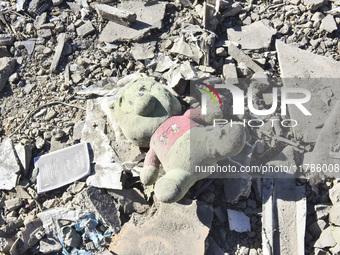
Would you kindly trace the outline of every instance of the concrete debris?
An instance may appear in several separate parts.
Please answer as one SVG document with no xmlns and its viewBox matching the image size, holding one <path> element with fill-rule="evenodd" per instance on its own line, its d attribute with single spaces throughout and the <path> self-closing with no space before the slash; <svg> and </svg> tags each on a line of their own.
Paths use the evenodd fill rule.
<svg viewBox="0 0 340 255">
<path fill-rule="evenodd" d="M 70 247 L 75 248 L 79 247 L 80 244 L 82 240 L 81 241 L 81 236 L 78 234 L 76 230 L 71 227 L 66 227 L 62 229 L 63 239 L 64 244 Z"/>
<path fill-rule="evenodd" d="M 27 144 L 25 145 L 17 144 L 15 147 L 15 149 L 23 175 L 26 176 L 28 175 L 31 165 L 33 155 L 32 154 L 34 147 L 34 145 Z"/>
<path fill-rule="evenodd" d="M 125 26 L 129 26 L 134 22 L 136 21 L 136 17 L 137 17 L 136 13 L 129 11 L 121 9 L 116 8 L 109 5 L 103 4 L 96 4 L 95 7 L 97 12 L 101 17 L 110 21 L 112 21 Z"/>
<path fill-rule="evenodd" d="M 172 60 L 172 58 L 171 57 L 160 53 L 147 65 L 151 67 L 155 65 L 155 69 L 153 69 L 157 72 L 164 72 L 172 68 L 176 65 L 176 61 Z"/>
<path fill-rule="evenodd" d="M 156 46 L 156 42 L 148 42 L 146 43 L 133 43 L 132 45 L 131 52 L 135 60 L 143 60 L 150 59 L 154 58 L 154 53 Z"/>
<path fill-rule="evenodd" d="M 228 178 L 223 181 L 224 185 L 224 194 L 227 202 L 230 203 L 236 203 L 242 198 L 246 198 L 249 196 L 251 189 L 252 178 L 249 174 L 245 174 L 240 178 Z"/>
<path fill-rule="evenodd" d="M 241 50 L 232 44 L 231 43 L 228 47 L 228 54 L 232 57 L 239 63 L 241 63 L 242 62 L 254 72 L 264 72 L 264 70 L 259 66 L 247 55 Z"/>
<path fill-rule="evenodd" d="M 183 204 L 176 203 L 170 204 L 161 203 L 155 216 L 145 220 L 145 223 L 137 226 L 130 222 L 125 224 L 120 234 L 114 237 L 109 250 L 117 254 L 152 254 L 156 251 L 160 254 L 179 254 L 185 251 L 189 254 L 205 254 L 205 240 L 209 232 L 213 216 L 213 212 L 212 207 L 197 201 L 187 201 Z M 134 243 L 139 245 L 130 245 Z M 187 246 L 189 242 L 191 245 Z"/>
<path fill-rule="evenodd" d="M 340 202 L 340 183 L 338 183 L 332 187 L 329 191 L 329 197 L 333 205 L 335 205 Z"/>
<path fill-rule="evenodd" d="M 322 232 L 319 239 L 318 239 L 314 245 L 314 247 L 319 248 L 334 247 L 336 245 L 336 241 L 333 238 L 331 228 L 333 227 L 329 227 L 322 231 Z"/>
<path fill-rule="evenodd" d="M 22 48 L 22 47 L 26 48 L 27 51 L 30 56 L 33 52 L 35 47 L 36 41 L 37 40 L 27 40 L 25 41 L 16 41 L 14 44 L 15 47 L 18 48 Z"/>
<path fill-rule="evenodd" d="M 60 59 L 64 48 L 66 38 L 66 34 L 64 33 L 60 33 L 58 37 L 58 42 L 53 59 L 51 64 L 50 71 L 53 72 L 56 70 Z"/>
<path fill-rule="evenodd" d="M 41 156 L 35 161 L 35 165 L 39 170 L 37 178 L 37 189 L 38 193 L 49 191 L 58 188 L 82 178 L 90 173 L 90 161 L 87 143 L 83 143 L 75 145 Z"/>
<path fill-rule="evenodd" d="M 250 221 L 249 217 L 244 214 L 243 212 L 230 209 L 227 209 L 228 219 L 229 225 L 229 229 L 240 233 L 247 232 L 251 231 L 250 222 Z"/>
<path fill-rule="evenodd" d="M 231 63 L 227 64 L 224 64 L 223 67 L 223 75 L 224 81 L 228 84 L 237 84 L 239 83 L 238 78 L 237 72 L 235 64 Z"/>
<path fill-rule="evenodd" d="M 124 213 L 129 213 L 135 212 L 140 213 L 140 214 L 145 212 L 149 207 L 141 192 L 137 189 L 124 189 L 122 190 L 109 190 L 108 193 L 110 195 L 119 203 L 120 207 Z"/>
<path fill-rule="evenodd" d="M 323 0 L 304 0 L 303 2 L 305 6 L 306 6 L 308 10 L 316 10 L 321 7 L 323 6 L 325 1 Z"/>
<path fill-rule="evenodd" d="M 236 30 L 233 28 L 227 29 L 227 35 L 229 40 L 239 43 L 243 49 L 248 49 L 252 50 L 261 49 L 268 49 L 271 42 L 272 36 L 276 34 L 277 30 L 273 28 L 266 24 L 265 25 L 265 20 L 261 20 L 253 23 L 247 26 L 243 26 L 240 31 Z M 249 40 L 250 37 L 253 40 Z"/>
<path fill-rule="evenodd" d="M 333 205 L 329 212 L 329 222 L 335 225 L 340 226 L 340 214 L 339 210 L 340 208 L 340 204 L 338 203 L 334 205 Z"/>
<path fill-rule="evenodd" d="M 226 10 L 222 13 L 222 16 L 225 17 L 232 17 L 240 13 L 243 9 L 241 3 L 237 2 L 234 3 Z"/>
<path fill-rule="evenodd" d="M 111 196 L 102 190 L 92 187 L 91 187 L 84 190 L 80 193 L 75 196 L 73 202 L 79 204 L 82 208 L 87 210 L 95 214 L 99 220 L 105 224 L 108 227 L 115 233 L 119 232 L 121 228 L 121 224 L 119 216 L 118 206 Z"/>
<path fill-rule="evenodd" d="M 22 199 L 18 198 L 15 198 L 7 200 L 5 202 L 5 209 L 7 209 L 9 211 L 13 211 L 21 207 L 22 203 L 23 203 Z"/>
<path fill-rule="evenodd" d="M 131 1 L 126 1 L 118 5 L 117 8 L 136 13 L 137 17 L 136 21 L 129 27 L 124 26 L 111 21 L 106 25 L 99 37 L 99 41 L 104 42 L 111 43 L 117 41 L 123 41 L 136 40 L 140 39 L 149 31 L 156 28 L 160 29 L 162 25 L 162 21 L 164 16 L 166 4 L 160 3 L 148 6 L 145 6 L 143 2 Z"/>
<path fill-rule="evenodd" d="M 17 175 L 20 171 L 20 167 L 17 160 L 13 146 L 12 140 L 9 138 L 5 138 L 1 144 L 0 145 L 0 190 L 9 190 L 13 189 L 16 185 L 17 179 Z"/>
<path fill-rule="evenodd" d="M 332 33 L 333 31 L 337 30 L 337 24 L 334 19 L 333 15 L 329 14 L 323 19 L 322 19 L 321 23 L 320 28 L 328 32 L 328 33 Z"/>
<path fill-rule="evenodd" d="M 83 38 L 95 32 L 95 28 L 93 26 L 91 21 L 88 21 L 86 22 L 82 25 L 76 29 L 78 36 L 82 37 Z"/>
<path fill-rule="evenodd" d="M 171 53 L 175 53 L 180 54 L 186 56 L 191 59 L 198 64 L 200 63 L 200 60 L 203 56 L 203 54 L 200 49 L 197 45 L 190 44 L 186 42 L 184 36 L 181 36 L 179 40 L 176 42 L 175 43 L 171 49 Z"/>
<path fill-rule="evenodd" d="M 117 163 L 110 163 L 102 164 L 104 163 L 100 163 L 95 165 L 94 173 L 87 178 L 86 182 L 87 186 L 98 187 L 96 188 L 115 189 L 122 189 L 122 184 L 121 180 L 122 172 L 124 169 L 121 164 Z"/>
<path fill-rule="evenodd" d="M 276 41 L 276 46 L 280 68 L 282 75 L 284 86 L 292 88 L 303 88 L 308 90 L 313 95 L 317 95 L 321 88 L 324 89 L 329 88 L 333 91 L 333 95 L 331 98 L 330 105 L 326 105 L 319 96 L 312 96 L 308 102 L 303 104 L 304 106 L 312 115 L 307 116 L 301 111 L 296 109 L 293 104 L 288 104 L 289 114 L 292 119 L 299 120 L 299 124 L 293 130 L 296 138 L 307 143 L 311 142 L 315 143 L 319 134 L 317 127 L 323 125 L 325 122 L 336 102 L 336 100 L 340 100 L 340 88 L 337 84 L 336 79 L 340 77 L 340 73 L 337 71 L 340 67 L 340 63 L 326 57 L 313 54 L 307 51 L 301 50 L 294 46 L 286 44 L 280 41 Z M 298 77 L 299 79 L 298 85 L 294 78 Z M 306 130 L 305 126 L 312 127 L 307 129 Z"/>
<path fill-rule="evenodd" d="M 48 238 L 40 240 L 39 247 L 39 252 L 43 253 L 41 254 L 46 254 L 57 253 L 61 251 L 62 250 L 62 246 L 61 245 L 56 239 L 52 238 Z"/>
<path fill-rule="evenodd" d="M 7 57 L 4 57 L 0 58 L 0 92 L 2 91 L 6 84 L 10 76 L 14 71 L 16 61 L 14 59 Z"/>
<path fill-rule="evenodd" d="M 340 163 L 340 156 L 336 156 L 340 152 L 338 142 L 340 140 L 340 136 L 338 130 L 339 125 L 340 121 L 340 101 L 337 101 L 333 109 L 329 114 L 327 119 L 316 140 L 316 143 L 313 152 L 309 153 L 306 153 L 304 160 L 304 164 L 311 164 L 317 162 L 321 165 L 326 164 L 332 164 L 335 166 Z M 331 171 L 325 171 L 322 175 L 329 176 L 339 177 L 338 173 Z"/>
</svg>

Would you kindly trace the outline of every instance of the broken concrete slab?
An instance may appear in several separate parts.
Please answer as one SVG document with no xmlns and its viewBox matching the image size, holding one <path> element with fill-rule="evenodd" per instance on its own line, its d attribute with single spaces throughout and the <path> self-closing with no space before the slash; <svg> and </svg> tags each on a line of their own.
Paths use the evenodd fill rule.
<svg viewBox="0 0 340 255">
<path fill-rule="evenodd" d="M 241 233 L 246 232 L 250 232 L 251 230 L 250 224 L 250 220 L 248 216 L 246 216 L 243 212 L 230 209 L 227 209 L 228 219 L 229 225 L 229 229 Z"/>
<path fill-rule="evenodd" d="M 135 225 L 133 220 L 124 225 L 120 234 L 115 236 L 110 246 L 110 251 L 120 255 L 135 254 L 154 254 L 156 250 L 160 254 L 181 254 L 184 250 L 188 254 L 204 255 L 205 251 L 205 240 L 209 232 L 213 217 L 213 211 L 211 206 L 198 201 L 188 201 L 183 202 L 182 204 L 176 203 L 171 204 L 161 203 L 158 210 L 155 215 L 148 219 L 143 220 L 144 224 Z M 132 242 L 139 245 L 131 245 Z"/>
<path fill-rule="evenodd" d="M 340 114 L 340 101 L 337 101 L 333 109 L 328 116 L 328 117 L 316 140 L 315 147 L 311 153 L 306 153 L 304 159 L 304 164 L 318 164 L 321 166 L 325 164 L 328 166 L 335 166 L 340 164 L 340 150 L 339 146 L 340 136 L 339 132 Z M 322 173 L 316 173 L 326 176 L 339 178 L 340 174 L 332 168 L 322 170 Z"/>
<path fill-rule="evenodd" d="M 111 189 L 122 189 L 122 185 L 121 180 L 122 172 L 124 169 L 121 164 L 117 163 L 100 163 L 95 165 L 94 173 L 87 178 L 86 183 L 89 186 L 100 188 Z"/>
<path fill-rule="evenodd" d="M 101 17 L 110 21 L 112 21 L 125 26 L 129 26 L 134 22 L 136 21 L 136 17 L 137 17 L 136 13 L 135 13 L 131 11 L 121 9 L 113 7 L 109 5 L 103 4 L 96 4 L 95 7 L 97 12 Z"/>
<path fill-rule="evenodd" d="M 65 33 L 62 33 L 58 35 L 58 42 L 57 47 L 56 47 L 54 56 L 50 67 L 50 72 L 54 72 L 56 70 L 60 59 L 64 48 L 65 43 L 66 35 Z"/>
<path fill-rule="evenodd" d="M 14 45 L 16 48 L 20 48 L 22 47 L 26 48 L 27 51 L 30 56 L 33 52 L 35 47 L 36 40 L 30 39 L 29 40 L 23 41 L 16 41 L 14 44 Z"/>
<path fill-rule="evenodd" d="M 334 18 L 333 15 L 329 14 L 324 18 L 322 19 L 321 23 L 320 28 L 328 32 L 328 33 L 332 33 L 333 31 L 337 30 L 337 23 L 336 23 Z"/>
<path fill-rule="evenodd" d="M 160 53 L 155 57 L 157 58 L 153 59 L 149 64 L 148 62 L 148 66 L 152 66 L 155 65 L 155 69 L 153 69 L 157 72 L 164 72 L 172 68 L 176 65 L 176 61 L 172 60 L 173 59 L 169 56 L 162 54 L 164 53 Z"/>
<path fill-rule="evenodd" d="M 9 138 L 5 138 L 1 144 L 0 145 L 0 190 L 9 190 L 13 189 L 16 185 L 17 179 L 17 175 L 20 171 L 20 167 L 17 160 L 13 146 L 12 140 Z"/>
<path fill-rule="evenodd" d="M 90 187 L 77 194 L 74 199 L 73 202 L 79 205 L 83 208 L 95 214 L 97 218 L 113 231 L 114 233 L 118 233 L 121 228 L 121 224 L 119 216 L 118 206 L 112 197 L 103 190 L 92 187 Z"/>
<path fill-rule="evenodd" d="M 154 42 L 138 43 L 133 43 L 132 45 L 131 52 L 135 60 L 141 60 L 150 59 L 154 58 L 154 52 L 156 48 L 156 41 L 152 41 Z"/>
<path fill-rule="evenodd" d="M 170 51 L 172 53 L 180 54 L 186 56 L 191 59 L 198 64 L 200 64 L 200 60 L 203 56 L 203 53 L 197 45 L 194 45 L 186 42 L 185 39 L 184 35 L 182 36 L 181 36 L 179 40 L 176 42 L 174 44 Z"/>
<path fill-rule="evenodd" d="M 51 190 L 56 189 L 65 185 L 71 183 L 84 177 L 90 174 L 90 161 L 87 142 L 77 144 L 42 156 L 35 160 L 35 165 L 39 170 L 37 178 L 37 192 L 39 193 L 46 192 Z"/>
<path fill-rule="evenodd" d="M 311 99 L 302 105 L 313 115 L 306 116 L 303 112 L 299 110 L 292 104 L 288 104 L 289 114 L 291 119 L 298 120 L 298 125 L 293 128 L 293 132 L 298 140 L 302 140 L 307 143 L 316 141 L 319 131 L 317 128 L 323 125 L 335 104 L 337 100 L 340 100 L 340 88 L 339 83 L 340 73 L 337 71 L 340 70 L 340 63 L 329 58 L 311 53 L 300 49 L 295 46 L 289 45 L 277 40 L 276 45 L 277 53 L 284 86 L 292 88 L 302 88 L 308 90 L 311 94 Z M 322 101 L 318 93 L 327 89 L 327 88 L 331 89 L 333 94 L 330 98 L 329 105 Z"/>
<path fill-rule="evenodd" d="M 14 72 L 15 64 L 16 63 L 15 59 L 8 57 L 4 57 L 0 58 L 0 93 L 5 86 L 10 76 Z"/>
<path fill-rule="evenodd" d="M 228 47 L 228 52 L 231 57 L 235 59 L 238 63 L 242 63 L 242 62 L 254 72 L 264 72 L 264 70 L 258 65 L 247 55 L 240 49 L 235 46 L 236 45 L 230 44 Z"/>
<path fill-rule="evenodd" d="M 93 33 L 94 31 L 95 33 L 95 28 L 93 26 L 91 21 L 86 21 L 85 23 L 76 29 L 78 36 L 83 38 Z"/>
<path fill-rule="evenodd" d="M 149 31 L 156 28 L 159 29 L 162 27 L 162 20 L 164 16 L 166 4 L 164 3 L 160 3 L 148 6 L 145 6 L 143 2 L 133 1 L 126 1 L 122 3 L 117 5 L 117 8 L 122 9 L 136 13 L 137 17 L 136 21 L 129 27 L 124 26 L 111 21 L 106 25 L 99 37 L 99 42 L 104 42 L 111 43 L 117 41 L 122 41 L 139 40 Z"/>
<path fill-rule="evenodd" d="M 239 31 L 233 28 L 227 29 L 227 35 L 229 40 L 239 43 L 243 49 L 255 50 L 258 49 L 268 49 L 270 45 L 273 34 L 274 36 L 277 32 L 277 30 L 269 26 L 265 20 L 261 20 L 246 26 L 242 26 Z M 251 40 L 248 38 L 252 38 Z"/>
</svg>

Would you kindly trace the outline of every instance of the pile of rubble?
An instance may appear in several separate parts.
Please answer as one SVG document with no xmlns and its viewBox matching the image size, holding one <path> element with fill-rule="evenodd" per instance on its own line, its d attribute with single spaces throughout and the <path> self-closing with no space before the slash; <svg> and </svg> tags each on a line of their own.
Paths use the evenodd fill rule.
<svg viewBox="0 0 340 255">
<path fill-rule="evenodd" d="M 226 82 L 232 84 L 241 83 L 244 90 L 251 86 L 255 91 L 253 101 L 255 109 L 268 109 L 272 102 L 272 89 L 284 87 L 305 88 L 313 94 L 312 99 L 305 106 L 314 116 L 310 119 L 289 105 L 289 116 L 300 121 L 295 128 L 282 127 L 276 122 L 268 122 L 260 128 L 247 127 L 248 137 L 246 146 L 241 155 L 228 160 L 237 165 L 331 164 L 339 166 L 339 87 L 337 83 L 340 55 L 340 2 L 319 0 L 276 0 L 272 2 L 254 1 L 198 1 L 182 0 L 174 1 L 48 0 L 0 1 L 0 205 L 2 212 L 0 219 L 0 251 L 9 254 L 151 254 L 179 254 L 190 249 L 190 254 L 249 254 L 296 253 L 339 254 L 338 176 L 310 176 L 305 179 L 261 179 L 245 174 L 240 178 L 202 180 L 196 183 L 181 203 L 163 204 L 153 199 L 152 188 L 142 186 L 138 177 L 146 152 L 124 139 L 111 115 L 109 105 L 115 100 L 119 90 L 142 72 L 165 84 L 182 103 L 183 111 L 193 100 L 188 92 L 191 81 L 206 79 L 213 83 Z M 52 175 L 42 176 L 38 169 L 50 168 Z M 247 107 L 244 117 L 247 121 L 255 118 Z M 274 117 L 282 121 L 283 116 L 272 114 L 261 119 L 267 121 Z M 71 165 L 60 170 L 60 162 Z M 78 153 L 68 153 L 67 148 L 74 148 Z M 282 78 L 279 83 L 272 83 L 274 78 Z"/>
</svg>

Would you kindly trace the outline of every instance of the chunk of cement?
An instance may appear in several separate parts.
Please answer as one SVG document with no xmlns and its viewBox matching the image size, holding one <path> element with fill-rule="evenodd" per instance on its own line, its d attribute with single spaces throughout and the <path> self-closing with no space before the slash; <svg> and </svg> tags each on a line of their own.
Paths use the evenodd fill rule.
<svg viewBox="0 0 340 255">
<path fill-rule="evenodd" d="M 204 255 L 205 251 L 205 240 L 209 232 L 213 217 L 213 210 L 211 206 L 197 201 L 186 201 L 182 204 L 176 203 L 169 204 L 161 203 L 158 210 L 155 215 L 148 219 L 144 219 L 140 223 L 136 225 L 131 221 L 125 224 L 119 235 L 114 236 L 110 248 L 113 253 L 122 255 L 135 254 L 155 254 L 155 250 L 159 254 L 183 254 L 183 251 L 188 254 Z M 132 243 L 137 245 L 131 245 Z"/>
<path fill-rule="evenodd" d="M 109 5 L 103 4 L 96 4 L 95 7 L 98 14 L 105 19 L 112 21 L 125 26 L 130 26 L 134 21 L 135 23 L 137 15 L 133 12 L 113 7 Z"/>
<path fill-rule="evenodd" d="M 234 44 L 230 44 L 228 47 L 228 51 L 229 55 L 239 63 L 243 63 L 254 72 L 264 72 L 264 70 L 258 65 L 247 55 L 240 49 L 235 46 Z"/>
<path fill-rule="evenodd" d="M 227 209 L 228 219 L 229 225 L 229 229 L 240 233 L 245 232 L 250 232 L 251 230 L 250 224 L 250 220 L 248 216 L 246 216 L 243 212 L 229 209 Z"/>
<path fill-rule="evenodd" d="M 90 161 L 87 142 L 78 144 L 44 155 L 40 157 L 36 160 L 35 165 L 39 170 L 37 177 L 37 189 L 38 193 L 40 193 L 56 189 L 65 185 L 71 183 L 84 177 L 90 174 Z"/>
<path fill-rule="evenodd" d="M 62 250 L 62 246 L 56 239 L 52 238 L 45 238 L 47 239 L 42 239 L 39 244 L 39 252 L 41 252 L 43 254 L 57 253 Z"/>
<path fill-rule="evenodd" d="M 277 32 L 277 30 L 271 27 L 261 20 L 246 26 L 242 26 L 240 31 L 238 31 L 233 28 L 227 29 L 228 40 L 236 42 L 240 44 L 243 49 L 248 49 L 252 50 L 259 49 L 268 49 L 270 45 L 273 34 L 274 36 Z"/>
<path fill-rule="evenodd" d="M 96 164 L 95 167 L 94 173 L 87 178 L 86 182 L 87 186 L 98 187 L 96 188 L 115 189 L 122 189 L 122 185 L 121 180 L 122 172 L 124 169 L 121 164 L 117 163 L 106 163 L 104 164 Z"/>
<path fill-rule="evenodd" d="M 308 90 L 311 94 L 311 99 L 302 105 L 313 115 L 306 115 L 293 104 L 289 104 L 288 107 L 290 118 L 298 121 L 298 125 L 293 128 L 293 132 L 298 140 L 302 140 L 307 143 L 312 142 L 316 142 L 319 131 L 318 127 L 322 126 L 325 122 L 337 100 L 340 100 L 340 88 L 339 84 L 340 72 L 340 63 L 326 57 L 317 55 L 290 45 L 289 45 L 277 40 L 276 45 L 280 69 L 284 87 L 297 88 L 302 88 Z M 331 89 L 333 96 L 329 97 L 329 105 L 322 101 L 319 94 L 326 90 L 327 88 Z"/>
<path fill-rule="evenodd" d="M 339 131 L 340 115 L 340 101 L 337 101 L 333 109 L 329 115 L 326 121 L 317 138 L 315 146 L 312 152 L 305 154 L 304 160 L 304 164 L 312 164 L 316 165 L 318 164 L 322 167 L 327 166 L 327 168 L 323 168 L 322 175 L 339 178 L 340 176 L 339 171 L 335 171 L 334 167 L 340 164 L 340 152 L 339 147 L 340 135 Z M 333 197 L 332 202 L 338 199 L 338 198 Z M 330 196 L 332 199 L 331 192 L 330 190 Z"/>
<path fill-rule="evenodd" d="M 78 36 L 83 38 L 93 33 L 94 31 L 95 33 L 95 28 L 93 26 L 91 21 L 88 21 L 86 22 L 82 25 L 76 29 Z"/>
<path fill-rule="evenodd" d="M 199 64 L 201 57 L 202 59 L 203 54 L 201 50 L 194 44 L 187 43 L 185 40 L 184 36 L 181 36 L 179 40 L 174 44 L 170 51 L 171 53 L 175 53 L 180 54 L 186 56 L 194 61 L 198 64 Z"/>
<path fill-rule="evenodd" d="M 223 67 L 223 77 L 226 84 L 238 84 L 238 77 L 236 68 L 235 64 L 231 63 L 229 64 L 224 64 Z"/>
<path fill-rule="evenodd" d="M 129 27 L 124 26 L 111 21 L 106 25 L 99 37 L 99 42 L 104 42 L 111 43 L 117 41 L 125 41 L 136 40 L 140 39 L 149 31 L 156 28 L 159 29 L 162 27 L 162 22 L 165 12 L 166 3 L 160 3 L 148 6 L 145 6 L 143 2 L 135 1 L 125 1 L 120 4 L 118 4 L 117 8 L 136 13 L 137 17 L 136 21 Z"/>
<path fill-rule="evenodd" d="M 303 1 L 305 6 L 306 6 L 308 10 L 316 10 L 321 7 L 323 6 L 325 1 L 323 0 L 305 0 Z"/>
<path fill-rule="evenodd" d="M 337 244 L 335 240 L 333 238 L 331 228 L 332 228 L 331 226 L 322 231 L 322 232 L 318 240 L 315 242 L 314 247 L 319 248 L 333 247 Z"/>
<path fill-rule="evenodd" d="M 5 138 L 1 144 L 0 145 L 0 190 L 9 190 L 13 189 L 16 185 L 17 178 L 18 176 L 17 175 L 20 171 L 20 167 L 17 160 L 13 146 L 12 141 L 10 138 Z"/>
<path fill-rule="evenodd" d="M 334 18 L 333 15 L 329 14 L 323 19 L 322 19 L 321 23 L 320 28 L 330 33 L 331 33 L 336 30 L 337 30 L 337 23 L 336 23 Z"/>
<path fill-rule="evenodd" d="M 141 60 L 150 59 L 154 58 L 154 52 L 156 48 L 156 42 L 154 41 L 155 42 L 139 43 L 133 43 L 132 45 L 131 52 L 135 60 Z"/>
<path fill-rule="evenodd" d="M 53 72 L 56 70 L 60 59 L 64 48 L 65 43 L 66 35 L 65 33 L 62 33 L 58 35 L 58 42 L 53 59 L 50 67 L 50 71 Z"/>
<path fill-rule="evenodd" d="M 16 60 L 8 57 L 3 57 L 1 58 L 0 59 L 0 93 L 5 86 L 10 76 L 14 71 Z"/>
</svg>

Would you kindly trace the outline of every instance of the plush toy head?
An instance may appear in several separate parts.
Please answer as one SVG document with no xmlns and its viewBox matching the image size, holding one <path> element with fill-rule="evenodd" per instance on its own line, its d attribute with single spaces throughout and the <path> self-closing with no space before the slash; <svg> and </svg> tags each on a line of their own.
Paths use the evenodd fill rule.
<svg viewBox="0 0 340 255">
<path fill-rule="evenodd" d="M 152 78 L 148 77 L 143 77 L 141 74 L 141 77 L 136 79 L 127 85 L 123 90 L 117 101 L 114 105 L 114 116 L 124 135 L 133 143 L 141 147 L 148 147 L 152 135 L 159 125 L 172 116 L 181 114 L 181 106 L 178 100 L 161 84 L 157 82 Z"/>
</svg>

